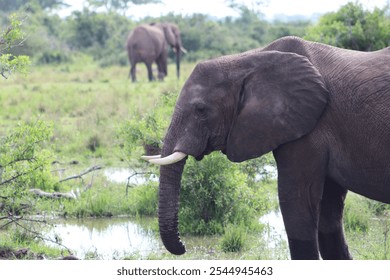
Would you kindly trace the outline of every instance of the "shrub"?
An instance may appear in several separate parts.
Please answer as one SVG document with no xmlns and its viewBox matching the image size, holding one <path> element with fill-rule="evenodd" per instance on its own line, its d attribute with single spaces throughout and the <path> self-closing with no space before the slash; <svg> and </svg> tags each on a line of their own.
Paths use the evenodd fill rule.
<svg viewBox="0 0 390 280">
<path fill-rule="evenodd" d="M 51 126 L 42 121 L 38 121 L 34 123 L 22 123 L 17 126 L 6 136 L 0 139 L 0 220 L 6 224 L 15 220 L 6 218 L 31 213 L 34 205 L 29 201 L 29 188 L 39 188 L 45 190 L 52 190 L 56 187 L 57 182 L 51 173 L 51 167 L 52 157 L 50 152 L 43 148 L 43 144 L 50 139 L 52 132 Z M 1 217 L 1 213 L 5 213 L 6 217 Z M 0 222 L 0 229 L 2 224 Z"/>
<path fill-rule="evenodd" d="M 63 51 L 59 51 L 56 50 L 52 51 L 45 51 L 43 52 L 39 55 L 37 60 L 38 64 L 59 64 L 69 62 L 71 62 L 72 59 L 71 59 L 70 55 Z"/>
<path fill-rule="evenodd" d="M 257 218 L 260 214 L 262 199 L 256 191 L 247 185 L 247 176 L 241 172 L 238 165 L 231 163 L 220 153 L 212 153 L 199 162 L 191 158 L 187 160 L 186 166 L 183 175 L 181 193 L 180 220 L 181 232 L 196 234 L 222 234 L 226 225 L 231 224 L 240 224 L 253 229 L 258 225 Z"/>
<path fill-rule="evenodd" d="M 92 152 L 96 152 L 97 149 L 101 146 L 101 142 L 99 136 L 97 135 L 93 135 L 88 139 L 86 147 Z"/>
<path fill-rule="evenodd" d="M 225 233 L 220 242 L 220 246 L 222 251 L 226 253 L 229 252 L 239 252 L 243 249 L 246 239 L 246 232 L 240 227 L 235 226 L 233 225 L 229 225 L 226 229 Z"/>
<path fill-rule="evenodd" d="M 156 154 L 161 147 L 163 142 L 162 140 L 169 123 L 169 116 L 171 116 L 176 98 L 176 94 L 170 91 L 162 94 L 157 102 L 155 107 L 150 109 L 147 114 L 141 114 L 138 112 L 133 112 L 132 117 L 123 124 L 118 133 L 117 137 L 118 137 L 122 153 L 125 160 L 131 163 L 132 166 L 136 165 L 145 168 L 146 164 L 144 161 L 140 161 L 134 162 L 134 159 L 139 159 L 142 154 Z M 149 165 L 149 168 L 156 172 L 156 167 Z"/>
<path fill-rule="evenodd" d="M 388 31 L 390 26 L 389 4 L 382 9 L 376 8 L 372 11 L 366 10 L 361 3 L 354 3 L 350 2 L 343 6 L 337 11 L 324 14 L 316 25 L 308 29 L 305 39 L 311 40 L 333 45 L 338 47 L 363 51 L 371 51 L 383 48 L 388 45 L 389 35 Z"/>
</svg>

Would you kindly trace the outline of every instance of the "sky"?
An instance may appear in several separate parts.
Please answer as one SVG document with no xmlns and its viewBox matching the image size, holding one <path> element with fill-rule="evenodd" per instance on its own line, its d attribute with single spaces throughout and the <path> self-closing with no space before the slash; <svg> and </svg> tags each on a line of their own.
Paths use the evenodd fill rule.
<svg viewBox="0 0 390 280">
<path fill-rule="evenodd" d="M 165 4 L 155 4 L 132 6 L 127 15 L 137 19 L 147 16 L 158 17 L 166 14 L 170 12 L 177 14 L 189 15 L 193 13 L 198 13 L 207 14 L 214 17 L 222 18 L 228 16 L 238 16 L 237 12 L 227 6 L 224 0 L 162 0 Z M 261 10 L 267 19 L 272 19 L 275 15 L 284 14 L 289 16 L 296 15 L 310 16 L 317 13 L 322 14 L 327 12 L 336 11 L 343 5 L 344 5 L 352 0 L 265 0 L 266 3 Z M 364 7 L 371 9 L 375 7 L 383 8 L 390 0 L 360 0 Z M 84 1 L 76 0 L 66 0 L 67 3 L 72 5 L 71 8 L 61 12 L 65 17 L 72 10 L 81 10 L 83 6 Z M 254 0 L 243 0 L 249 4 Z"/>
</svg>

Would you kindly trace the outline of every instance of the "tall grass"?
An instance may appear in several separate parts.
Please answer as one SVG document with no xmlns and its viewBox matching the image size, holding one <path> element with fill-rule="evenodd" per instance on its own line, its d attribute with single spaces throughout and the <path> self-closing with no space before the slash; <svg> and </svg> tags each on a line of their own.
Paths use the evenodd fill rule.
<svg viewBox="0 0 390 280">
<path fill-rule="evenodd" d="M 0 79 L 2 91 L 0 97 L 0 120 L 1 126 L 0 135 L 5 135 L 9 129 L 21 120 L 28 121 L 34 119 L 49 120 L 54 122 L 54 135 L 52 142 L 56 153 L 60 159 L 67 160 L 76 159 L 87 162 L 92 158 L 98 158 L 108 162 L 114 162 L 119 160 L 119 154 L 116 150 L 115 136 L 119 126 L 135 112 L 144 113 L 151 109 L 160 95 L 165 92 L 173 92 L 177 94 L 189 73 L 193 69 L 194 64 L 182 65 L 182 78 L 178 81 L 174 74 L 174 65 L 169 65 L 169 71 L 173 74 L 166 78 L 165 83 L 157 82 L 150 83 L 146 81 L 147 77 L 145 67 L 139 64 L 138 71 L 139 82 L 134 84 L 128 78 L 128 67 L 115 66 L 104 68 L 100 67 L 88 57 L 80 56 L 75 63 L 32 67 L 29 76 L 15 76 L 5 81 Z"/>
<path fill-rule="evenodd" d="M 223 252 L 240 252 L 244 247 L 246 240 L 246 234 L 245 230 L 241 227 L 236 226 L 232 225 L 228 225 L 226 229 L 224 234 L 220 242 L 220 245 Z"/>
</svg>

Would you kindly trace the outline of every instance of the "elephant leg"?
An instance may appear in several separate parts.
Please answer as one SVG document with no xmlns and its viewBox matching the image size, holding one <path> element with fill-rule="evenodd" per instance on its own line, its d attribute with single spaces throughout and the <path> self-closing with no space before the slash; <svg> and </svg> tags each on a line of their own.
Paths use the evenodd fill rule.
<svg viewBox="0 0 390 280">
<path fill-rule="evenodd" d="M 167 76 L 167 55 L 164 53 L 160 55 L 160 56 L 156 61 L 158 69 L 158 77 L 160 81 L 163 81 L 165 76 Z"/>
<path fill-rule="evenodd" d="M 136 82 L 136 64 L 132 64 L 131 67 L 130 71 L 129 76 L 131 76 L 132 82 Z"/>
<path fill-rule="evenodd" d="M 318 227 L 320 212 L 320 205 L 324 183 L 326 162 L 322 155 L 315 150 L 310 150 L 309 145 L 302 141 L 301 145 L 287 145 L 277 149 L 274 154 L 277 163 L 278 173 L 278 190 L 279 202 L 289 243 L 291 259 L 319 259 L 318 232 Z"/>
<path fill-rule="evenodd" d="M 155 79 L 153 75 L 152 67 L 152 63 L 145 63 L 147 68 L 148 76 L 149 81 L 154 81 Z"/>
<path fill-rule="evenodd" d="M 319 259 L 318 234 L 318 227 L 320 212 L 320 204 L 323 185 L 323 181 L 313 178 L 303 170 L 296 170 L 296 167 L 289 170 L 278 170 L 278 188 L 279 202 L 289 243 L 291 258 L 301 260 Z"/>
<path fill-rule="evenodd" d="M 280 206 L 288 238 L 291 257 L 291 259 L 298 260 L 308 260 L 312 259 L 314 260 L 319 259 L 318 238 L 318 226 L 317 228 L 319 217 L 319 201 L 309 202 L 303 198 L 301 199 L 296 199 L 280 202 Z"/>
<path fill-rule="evenodd" d="M 321 206 L 318 237 L 319 241 L 320 252 L 323 259 L 331 259 L 335 260 L 344 259 L 352 259 L 344 236 L 342 218 L 343 216 L 344 202 L 347 192 L 348 191 L 328 177 L 325 182 L 323 197 L 321 202 Z"/>
</svg>

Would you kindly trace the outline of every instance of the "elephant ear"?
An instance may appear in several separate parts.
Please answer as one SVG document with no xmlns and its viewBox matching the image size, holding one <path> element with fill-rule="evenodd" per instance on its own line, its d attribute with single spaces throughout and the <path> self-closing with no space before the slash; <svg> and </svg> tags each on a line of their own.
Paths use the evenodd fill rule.
<svg viewBox="0 0 390 280">
<path fill-rule="evenodd" d="M 226 153 L 230 160 L 238 162 L 257 157 L 275 149 L 280 145 L 299 138 L 308 133 L 314 128 L 322 113 L 327 103 L 328 93 L 322 76 L 306 57 L 291 53 L 271 51 L 264 51 L 255 53 L 242 58 L 240 68 L 244 76 L 241 88 L 236 117 L 233 123 L 227 140 Z"/>
<path fill-rule="evenodd" d="M 176 39 L 175 35 L 173 31 L 173 27 L 172 24 L 163 24 L 163 28 L 165 37 L 169 45 L 172 46 L 172 47 L 177 45 Z"/>
</svg>

